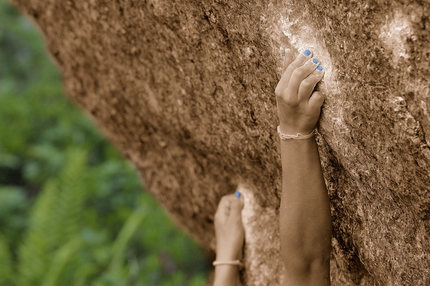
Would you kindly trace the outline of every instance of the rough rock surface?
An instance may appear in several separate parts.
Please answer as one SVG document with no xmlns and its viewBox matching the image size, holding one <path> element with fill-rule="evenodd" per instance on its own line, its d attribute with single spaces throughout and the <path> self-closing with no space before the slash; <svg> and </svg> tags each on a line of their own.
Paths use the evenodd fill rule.
<svg viewBox="0 0 430 286">
<path fill-rule="evenodd" d="M 269 0 L 173 0 L 108 0 L 12 0 L 37 23 L 45 36 L 48 49 L 61 68 L 67 92 L 98 124 L 125 155 L 135 164 L 148 188 L 180 224 L 187 229 L 206 247 L 214 247 L 213 216 L 219 198 L 241 182 L 248 202 L 244 211 L 247 244 L 245 253 L 246 267 L 243 277 L 247 285 L 280 285 L 282 268 L 278 253 L 279 237 L 277 221 L 280 192 L 280 160 L 276 132 L 277 118 L 275 108 L 274 88 L 280 76 L 283 48 L 299 49 L 310 48 L 321 61 L 326 71 L 322 86 L 326 99 L 319 131 L 318 139 L 331 201 L 334 231 L 333 236 L 332 285 L 430 285 L 430 86 L 430 37 L 430 4 L 423 0 L 372 1 L 302 0 L 281 1 Z"/>
</svg>

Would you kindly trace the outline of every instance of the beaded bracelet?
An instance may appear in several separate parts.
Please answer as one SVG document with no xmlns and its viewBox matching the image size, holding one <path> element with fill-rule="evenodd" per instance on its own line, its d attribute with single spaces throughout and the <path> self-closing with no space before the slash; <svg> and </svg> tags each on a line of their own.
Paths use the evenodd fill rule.
<svg viewBox="0 0 430 286">
<path fill-rule="evenodd" d="M 295 135 L 289 134 L 285 134 L 280 131 L 280 126 L 277 126 L 277 133 L 278 133 L 281 140 L 285 140 L 292 139 L 301 140 L 310 138 L 315 134 L 315 130 L 313 130 L 310 134 L 304 135 L 300 134 L 302 133 L 298 133 Z"/>
<path fill-rule="evenodd" d="M 243 267 L 243 263 L 239 260 L 235 260 L 233 261 L 215 261 L 211 264 L 213 264 L 213 266 L 224 265 L 230 265 L 239 266 L 237 267 L 241 268 Z"/>
</svg>

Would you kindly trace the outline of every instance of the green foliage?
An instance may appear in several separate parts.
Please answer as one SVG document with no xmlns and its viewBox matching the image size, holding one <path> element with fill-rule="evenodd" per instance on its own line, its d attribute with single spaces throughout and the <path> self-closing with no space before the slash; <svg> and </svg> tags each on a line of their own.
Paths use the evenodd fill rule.
<svg viewBox="0 0 430 286">
<path fill-rule="evenodd" d="M 42 285 L 41 280 L 44 277 L 45 273 L 49 273 L 51 278 L 56 276 L 54 269 L 50 267 L 52 254 L 55 253 L 54 260 L 59 260 L 55 266 L 63 265 L 59 262 L 64 262 L 65 256 L 78 245 L 79 241 L 79 236 L 78 236 L 82 221 L 82 214 L 86 197 L 86 191 L 88 176 L 85 169 L 86 153 L 72 150 L 70 153 L 70 162 L 56 180 L 52 179 L 46 183 L 45 187 L 36 201 L 30 214 L 30 226 L 23 243 L 19 250 L 19 266 L 18 273 L 19 281 L 18 285 L 26 286 L 35 285 Z"/>
<path fill-rule="evenodd" d="M 22 286 L 40 285 L 44 286 L 67 285 L 151 285 L 203 285 L 205 278 L 202 268 L 192 277 L 181 271 L 166 271 L 167 267 L 180 268 L 174 262 L 185 258 L 176 256 L 175 249 L 181 249 L 179 256 L 185 251 L 196 251 L 195 245 L 183 235 L 176 233 L 163 213 L 157 212 L 154 202 L 143 192 L 139 198 L 139 202 L 129 215 L 115 238 L 109 238 L 103 230 L 92 229 L 93 222 L 85 219 L 87 204 L 96 193 L 93 189 L 98 187 L 92 183 L 92 172 L 97 169 L 86 165 L 86 153 L 81 150 L 70 150 L 64 170 L 59 175 L 47 181 L 31 208 L 29 226 L 19 247 L 19 255 L 14 268 L 5 239 L 0 239 L 0 260 L 5 267 L 0 274 L 0 281 Z M 138 253 L 133 247 L 135 237 L 142 240 L 143 253 Z M 167 227 L 163 234 L 171 235 L 170 239 L 154 240 L 162 238 L 159 226 Z M 190 261 L 196 265 L 201 262 L 192 257 Z M 148 228 L 142 226 L 144 221 L 149 223 Z M 158 229 L 155 233 L 147 230 L 156 229 L 158 225 Z M 153 218 L 153 211 L 157 215 Z M 160 242 L 168 245 L 159 245 Z M 169 242 L 174 244 L 169 247 Z"/>
<path fill-rule="evenodd" d="M 14 186 L 0 186 L 0 230 L 3 237 L 2 239 L 7 240 L 4 242 L 12 248 L 15 248 L 16 246 L 17 239 L 27 226 L 27 216 L 21 214 L 26 214 L 28 209 L 29 203 L 26 198 L 24 190 L 20 187 Z"/>
<path fill-rule="evenodd" d="M 88 251 L 85 241 L 81 236 L 80 232 L 85 222 L 83 218 L 88 191 L 91 186 L 88 182 L 91 177 L 86 167 L 86 153 L 79 150 L 71 150 L 69 158 L 69 162 L 59 176 L 48 181 L 32 207 L 30 225 L 19 251 L 19 255 L 17 275 L 17 285 L 27 286 L 36 285 L 51 286 L 68 284 L 72 281 L 77 281 L 89 284 L 89 268 L 76 253 Z M 114 285 L 118 285 L 128 277 L 123 272 L 124 254 L 131 238 L 135 235 L 138 228 L 141 224 L 145 215 L 144 209 L 141 205 L 130 216 L 115 241 L 108 243 L 110 251 L 105 257 L 103 268 L 108 268 L 107 274 L 117 280 Z M 6 260 L 8 255 L 3 255 Z M 80 273 L 80 275 L 72 274 L 73 273 Z"/>
<path fill-rule="evenodd" d="M 12 276 L 12 261 L 7 242 L 1 235 L 0 237 L 0 266 L 1 264 L 0 271 L 0 285 L 10 285 Z"/>
<path fill-rule="evenodd" d="M 46 55 L 43 42 L 31 23 L 23 17 L 7 2 L 0 0 L 0 94 L 0 286 L 42 285 L 204 285 L 208 268 L 204 254 L 191 239 L 175 228 L 152 196 L 142 189 L 134 169 L 98 132 L 90 120 L 79 111 L 63 94 L 60 73 Z"/>
</svg>

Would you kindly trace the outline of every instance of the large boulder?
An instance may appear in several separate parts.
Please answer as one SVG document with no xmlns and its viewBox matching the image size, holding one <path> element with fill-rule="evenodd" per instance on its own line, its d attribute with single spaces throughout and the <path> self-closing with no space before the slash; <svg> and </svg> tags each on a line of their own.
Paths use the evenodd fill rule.
<svg viewBox="0 0 430 286">
<path fill-rule="evenodd" d="M 233 191 L 239 182 L 248 203 L 244 211 L 246 236 L 244 281 L 246 285 L 282 285 L 282 266 L 279 254 L 278 212 L 281 187 L 281 167 L 276 130 L 277 120 L 274 90 L 282 72 L 282 49 L 300 50 L 308 47 L 322 63 L 326 73 L 321 88 L 326 98 L 317 138 L 332 207 L 333 228 L 332 285 L 430 285 L 430 94 L 429 78 L 430 42 L 430 5 L 425 1 L 343 1 L 205 0 L 145 0 L 117 1 L 95 0 L 12 0 L 16 5 L 38 24 L 45 36 L 47 48 L 60 66 L 68 95 L 97 122 L 96 123 L 137 168 L 146 186 L 179 224 L 188 230 L 206 247 L 214 248 L 213 216 L 220 196 Z"/>
</svg>

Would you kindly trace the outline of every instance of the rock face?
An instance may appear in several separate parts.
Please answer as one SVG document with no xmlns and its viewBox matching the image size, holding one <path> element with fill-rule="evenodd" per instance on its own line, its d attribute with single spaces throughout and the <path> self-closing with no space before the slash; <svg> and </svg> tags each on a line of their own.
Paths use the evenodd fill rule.
<svg viewBox="0 0 430 286">
<path fill-rule="evenodd" d="M 309 48 L 322 63 L 326 73 L 321 87 L 326 97 L 318 138 L 323 166 L 332 206 L 333 228 L 332 285 L 430 285 L 430 67 L 430 4 L 426 1 L 338 1 L 212 0 L 208 1 L 126 0 L 111 1 L 12 0 L 37 23 L 45 36 L 48 49 L 61 68 L 67 92 L 80 107 L 88 112 L 114 143 L 136 166 L 146 186 L 181 225 L 194 235 L 206 247 L 214 247 L 213 217 L 219 198 L 241 184 L 248 203 L 244 211 L 246 238 L 244 281 L 246 285 L 282 285 L 282 264 L 279 258 L 278 211 L 281 181 L 274 90 L 282 69 L 281 51 L 285 48 L 296 50 Z"/>
</svg>

